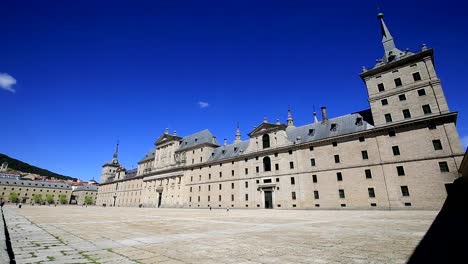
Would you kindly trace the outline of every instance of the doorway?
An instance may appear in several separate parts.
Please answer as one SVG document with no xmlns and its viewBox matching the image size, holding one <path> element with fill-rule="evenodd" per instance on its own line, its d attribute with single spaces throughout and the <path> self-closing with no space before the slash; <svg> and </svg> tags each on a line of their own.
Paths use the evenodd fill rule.
<svg viewBox="0 0 468 264">
<path fill-rule="evenodd" d="M 159 192 L 158 195 L 159 195 L 158 198 L 158 203 L 157 207 L 159 208 L 161 206 L 162 198 L 162 192 Z"/>
<path fill-rule="evenodd" d="M 264 191 L 265 199 L 265 209 L 272 209 L 273 207 L 272 195 L 272 191 Z"/>
</svg>

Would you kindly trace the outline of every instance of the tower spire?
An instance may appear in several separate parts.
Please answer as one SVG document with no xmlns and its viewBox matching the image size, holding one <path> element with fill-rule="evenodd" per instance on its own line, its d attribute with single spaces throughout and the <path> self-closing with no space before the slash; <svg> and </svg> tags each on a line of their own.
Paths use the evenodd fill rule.
<svg viewBox="0 0 468 264">
<path fill-rule="evenodd" d="M 113 158 L 116 159 L 118 158 L 119 142 L 118 140 L 115 151 L 113 155 Z"/>
<path fill-rule="evenodd" d="M 384 15 L 382 12 L 379 12 L 377 16 L 380 22 L 382 38 L 382 43 L 385 53 L 384 58 L 384 62 L 387 63 L 391 62 L 395 60 L 395 58 L 400 56 L 402 52 L 398 49 L 397 49 L 393 38 L 390 32 L 383 19 Z"/>
<path fill-rule="evenodd" d="M 242 142 L 241 141 L 241 134 L 239 124 L 238 122 L 237 125 L 235 140 L 234 143 Z"/>
<path fill-rule="evenodd" d="M 294 127 L 294 123 L 291 112 L 290 106 L 288 106 L 288 113 L 287 124 L 288 128 L 289 126 Z"/>
</svg>

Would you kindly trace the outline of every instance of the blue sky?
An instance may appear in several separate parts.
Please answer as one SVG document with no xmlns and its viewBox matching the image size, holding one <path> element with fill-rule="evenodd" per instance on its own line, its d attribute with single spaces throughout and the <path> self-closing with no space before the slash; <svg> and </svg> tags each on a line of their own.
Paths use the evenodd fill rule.
<svg viewBox="0 0 468 264">
<path fill-rule="evenodd" d="M 86 180 L 99 177 L 102 164 L 111 159 L 116 143 L 120 139 L 120 161 L 128 168 L 135 167 L 166 127 L 182 136 L 207 128 L 222 142 L 223 138 L 234 139 L 236 123 L 240 123 L 243 138 L 266 117 L 273 123 L 278 117 L 284 123 L 289 104 L 297 126 L 311 122 L 314 107 L 327 106 L 330 118 L 368 108 L 366 88 L 359 77 L 362 66 L 372 67 L 383 54 L 375 1 L 306 1 L 20 1 L 4 0 L 2 4 L 0 52 L 0 97 L 1 107 L 0 152 L 52 171 Z M 435 50 L 435 65 L 451 110 L 459 112 L 457 127 L 461 137 L 468 142 L 468 108 L 465 101 L 468 95 L 468 68 L 467 63 L 468 24 L 465 4 L 457 1 L 384 1 L 380 1 L 386 21 L 399 49 L 419 51 L 423 42 Z"/>
</svg>

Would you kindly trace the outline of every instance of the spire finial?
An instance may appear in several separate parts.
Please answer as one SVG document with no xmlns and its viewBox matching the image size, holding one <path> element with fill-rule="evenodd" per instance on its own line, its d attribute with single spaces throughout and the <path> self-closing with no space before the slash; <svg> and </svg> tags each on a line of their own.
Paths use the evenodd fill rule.
<svg viewBox="0 0 468 264">
<path fill-rule="evenodd" d="M 268 123 L 267 117 L 264 117 L 263 123 Z"/>
<path fill-rule="evenodd" d="M 235 139 L 234 143 L 242 142 L 241 141 L 241 134 L 239 124 L 239 122 L 237 122 L 237 126 Z"/>
<path fill-rule="evenodd" d="M 288 104 L 288 113 L 287 124 L 288 128 L 289 126 L 294 127 L 294 123 L 291 112 L 290 106 Z"/>
<path fill-rule="evenodd" d="M 391 62 L 395 59 L 395 57 L 399 55 L 400 51 L 397 49 L 392 36 L 383 19 L 384 15 L 382 12 L 379 12 L 377 16 L 380 22 L 382 38 L 382 43 L 385 51 L 384 60 L 386 63 Z"/>
<path fill-rule="evenodd" d="M 115 151 L 113 155 L 113 158 L 116 159 L 118 158 L 119 142 L 118 140 L 117 142 Z"/>
<path fill-rule="evenodd" d="M 164 134 L 169 134 L 169 128 L 165 128 Z"/>
</svg>

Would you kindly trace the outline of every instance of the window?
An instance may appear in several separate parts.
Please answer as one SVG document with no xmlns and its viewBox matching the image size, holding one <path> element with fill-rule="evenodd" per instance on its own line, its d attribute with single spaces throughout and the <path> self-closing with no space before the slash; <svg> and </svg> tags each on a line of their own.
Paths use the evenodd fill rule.
<svg viewBox="0 0 468 264">
<path fill-rule="evenodd" d="M 259 173 L 259 166 L 256 166 L 256 173 Z"/>
<path fill-rule="evenodd" d="M 248 168 L 245 168 L 245 175 L 248 175 Z"/>
<path fill-rule="evenodd" d="M 248 201 L 248 194 L 245 194 L 245 201 Z"/>
<path fill-rule="evenodd" d="M 245 184 L 245 188 L 248 188 L 248 182 L 246 180 Z"/>
<path fill-rule="evenodd" d="M 449 172 L 449 170 L 448 163 L 446 162 L 439 162 L 439 167 L 441 172 Z"/>
<path fill-rule="evenodd" d="M 402 196 L 410 196 L 408 187 L 406 186 L 401 186 L 401 190 Z"/>
<path fill-rule="evenodd" d="M 292 155 L 293 151 L 291 150 L 288 151 L 289 155 Z"/>
<path fill-rule="evenodd" d="M 219 184 L 219 190 L 222 190 L 222 184 Z"/>
<path fill-rule="evenodd" d="M 280 179 L 278 178 L 276 178 L 276 182 L 280 182 Z"/>
<path fill-rule="evenodd" d="M 388 131 L 388 133 L 389 137 L 393 137 L 396 136 L 396 131 L 392 130 Z"/>
<path fill-rule="evenodd" d="M 270 138 L 268 134 L 264 134 L 262 137 L 263 146 L 264 150 L 265 148 L 269 148 L 270 146 Z"/>
<path fill-rule="evenodd" d="M 268 157 L 264 157 L 263 160 L 263 165 L 265 173 L 267 171 L 271 171 L 271 159 Z"/>
<path fill-rule="evenodd" d="M 378 89 L 379 92 L 383 92 L 385 89 L 384 88 L 384 84 L 382 83 L 380 83 L 377 85 Z"/>
<path fill-rule="evenodd" d="M 193 179 L 193 176 L 191 176 L 190 180 L 192 183 Z"/>
<path fill-rule="evenodd" d="M 424 114 L 431 114 L 432 112 L 430 106 L 431 105 L 423 105 L 422 107 Z"/>
<path fill-rule="evenodd" d="M 294 185 L 295 183 L 295 178 L 293 177 L 289 178 L 291 179 L 291 185 Z"/>
<path fill-rule="evenodd" d="M 210 196 L 208 196 L 207 199 L 208 202 L 210 202 Z"/>
<path fill-rule="evenodd" d="M 211 185 L 208 185 L 208 191 L 212 190 L 211 189 Z"/>
<path fill-rule="evenodd" d="M 400 102 L 401 101 L 405 101 L 406 99 L 406 95 L 404 94 L 400 94 L 399 97 Z"/>
<path fill-rule="evenodd" d="M 332 146 L 335 147 L 337 146 L 337 142 L 335 141 L 336 142 L 332 142 Z"/>
<path fill-rule="evenodd" d="M 218 198 L 219 201 L 221 201 L 221 195 L 219 195 Z"/>
<path fill-rule="evenodd" d="M 309 148 L 310 151 L 313 151 L 314 149 L 313 145 L 312 147 L 311 145 Z"/>
<path fill-rule="evenodd" d="M 363 125 L 363 118 L 361 117 L 357 117 L 356 120 L 355 124 L 356 126 L 360 126 Z"/>
<path fill-rule="evenodd" d="M 219 176 L 221 179 L 222 176 L 222 172 L 219 172 Z"/>
<path fill-rule="evenodd" d="M 278 157 L 278 153 L 274 153 L 274 156 L 277 157 Z"/>
<path fill-rule="evenodd" d="M 344 199 L 345 197 L 345 193 L 343 189 L 339 189 L 339 198 Z"/>
<path fill-rule="evenodd" d="M 363 160 L 367 160 L 368 158 L 368 153 L 365 149 L 364 151 L 361 151 Z"/>
<path fill-rule="evenodd" d="M 409 109 L 405 109 L 403 110 L 402 110 L 404 118 L 406 119 L 411 118 L 411 114 Z"/>
<path fill-rule="evenodd" d="M 442 150 L 442 145 L 440 140 L 432 140 L 433 146 L 435 151 L 436 150 Z"/>
<path fill-rule="evenodd" d="M 311 164 L 312 167 L 316 166 L 315 159 L 316 158 L 313 158 L 310 160 Z"/>
<path fill-rule="evenodd" d="M 385 119 L 385 120 L 387 123 L 392 122 L 392 118 L 390 113 L 388 113 L 384 115 Z"/>
<path fill-rule="evenodd" d="M 396 156 L 400 155 L 400 151 L 398 146 L 392 146 L 393 155 Z"/>
<path fill-rule="evenodd" d="M 334 155 L 335 163 L 340 163 L 340 159 L 339 155 Z"/>
<path fill-rule="evenodd" d="M 200 202 L 200 196 L 198 196 L 198 202 Z"/>
<path fill-rule="evenodd" d="M 411 206 L 411 203 L 407 202 L 408 203 L 404 203 L 405 206 Z"/>
<path fill-rule="evenodd" d="M 275 170 L 279 170 L 279 164 L 275 164 Z"/>
<path fill-rule="evenodd" d="M 397 87 L 402 86 L 402 83 L 400 78 L 395 78 L 397 79 L 394 79 L 395 86 Z"/>
<path fill-rule="evenodd" d="M 312 177 L 313 183 L 317 183 L 317 175 L 312 175 Z"/>
<path fill-rule="evenodd" d="M 369 199 L 370 198 L 375 198 L 375 193 L 374 188 L 368 188 Z"/>
<path fill-rule="evenodd" d="M 319 199 L 319 192 L 315 190 L 314 193 L 314 199 Z"/>
<path fill-rule="evenodd" d="M 405 174 L 404 167 L 402 166 L 398 166 L 396 167 L 397 169 L 397 175 L 400 176 L 404 176 Z"/>
<path fill-rule="evenodd" d="M 211 174 L 207 175 L 210 176 L 207 178 L 211 179 Z"/>
<path fill-rule="evenodd" d="M 308 136 L 314 136 L 315 133 L 315 129 L 309 129 L 308 134 Z"/>
<path fill-rule="evenodd" d="M 199 188 L 199 193 L 201 190 L 201 186 L 199 186 L 198 190 Z"/>
<path fill-rule="evenodd" d="M 365 169 L 365 173 L 366 179 L 368 179 L 372 178 L 372 174 L 370 169 Z"/>
<path fill-rule="evenodd" d="M 420 89 L 417 91 L 419 96 L 425 96 L 426 94 L 425 89 Z"/>
<path fill-rule="evenodd" d="M 433 122 L 431 122 L 427 124 L 427 126 L 429 130 L 433 130 L 437 128 L 436 124 Z"/>
<path fill-rule="evenodd" d="M 296 200 L 296 192 L 292 192 L 292 200 Z"/>
<path fill-rule="evenodd" d="M 231 183 L 231 188 L 234 189 L 234 183 Z"/>
<path fill-rule="evenodd" d="M 337 124 L 336 123 L 332 123 L 330 129 L 330 131 L 336 131 L 337 129 Z"/>
<path fill-rule="evenodd" d="M 294 169 L 294 163 L 292 161 L 288 164 L 290 164 L 290 169 Z"/>
<path fill-rule="evenodd" d="M 234 177 L 235 172 L 233 169 L 231 172 L 232 177 L 233 175 Z"/>
<path fill-rule="evenodd" d="M 271 183 L 272 181 L 272 179 L 265 179 L 264 178 L 263 183 Z"/>
<path fill-rule="evenodd" d="M 418 72 L 412 74 L 414 81 L 420 81 L 421 79 L 420 73 Z"/>
<path fill-rule="evenodd" d="M 386 99 L 382 99 L 381 102 L 382 106 L 388 105 L 388 100 Z"/>
<path fill-rule="evenodd" d="M 338 172 L 336 173 L 337 177 L 337 181 L 342 181 L 343 180 L 342 177 L 342 173 L 340 172 Z"/>
</svg>

